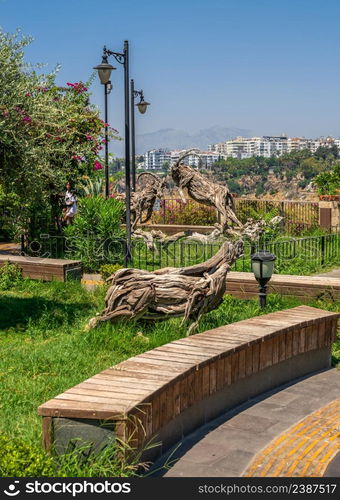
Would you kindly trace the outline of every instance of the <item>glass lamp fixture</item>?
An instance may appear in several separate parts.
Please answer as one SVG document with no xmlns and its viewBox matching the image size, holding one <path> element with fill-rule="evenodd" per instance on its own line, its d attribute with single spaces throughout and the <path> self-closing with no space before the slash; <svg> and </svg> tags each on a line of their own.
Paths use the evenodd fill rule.
<svg viewBox="0 0 340 500">
<path fill-rule="evenodd" d="M 259 300 L 261 308 L 265 307 L 266 303 L 267 285 L 268 281 L 271 279 L 274 269 L 274 264 L 276 259 L 275 255 L 267 251 L 260 251 L 251 255 L 251 259 L 252 269 L 255 277 L 259 284 Z"/>
<path fill-rule="evenodd" d="M 108 64 L 107 56 L 103 54 L 101 64 L 98 65 L 93 68 L 94 69 L 98 70 L 98 75 L 102 84 L 106 84 L 109 82 L 112 70 L 114 70 L 117 68 L 113 67 L 109 62 Z"/>
<path fill-rule="evenodd" d="M 150 104 L 149 102 L 144 101 L 144 99 L 141 99 L 139 103 L 136 104 L 140 113 L 143 114 L 146 112 L 147 108 Z"/>
</svg>

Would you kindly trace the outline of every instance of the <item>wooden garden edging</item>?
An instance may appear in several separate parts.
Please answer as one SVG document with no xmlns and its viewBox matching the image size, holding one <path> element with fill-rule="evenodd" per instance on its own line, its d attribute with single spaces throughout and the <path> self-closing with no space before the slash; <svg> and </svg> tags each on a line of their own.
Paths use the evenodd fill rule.
<svg viewBox="0 0 340 500">
<path fill-rule="evenodd" d="M 241 321 L 172 342 L 124 361 L 90 378 L 41 405 L 38 410 L 43 419 L 44 444 L 48 450 L 54 442 L 58 453 L 65 451 L 71 439 L 78 438 L 94 443 L 94 449 L 102 448 L 109 440 L 117 438 L 141 450 L 151 438 L 162 443 L 159 447 L 144 453 L 149 459 L 154 458 L 196 428 L 225 411 L 265 391 L 301 376 L 329 367 L 331 346 L 336 337 L 338 314 L 306 306 L 268 314 Z"/>
<path fill-rule="evenodd" d="M 38 279 L 46 281 L 50 281 L 54 280 L 61 281 L 66 281 L 69 279 L 81 279 L 82 275 L 82 266 L 81 261 L 61 259 L 55 259 L 40 257 L 19 256 L 15 255 L 6 254 L 4 255 L 0 255 L 0 268 L 8 261 L 16 265 L 21 268 L 23 276 L 33 279 Z"/>
</svg>

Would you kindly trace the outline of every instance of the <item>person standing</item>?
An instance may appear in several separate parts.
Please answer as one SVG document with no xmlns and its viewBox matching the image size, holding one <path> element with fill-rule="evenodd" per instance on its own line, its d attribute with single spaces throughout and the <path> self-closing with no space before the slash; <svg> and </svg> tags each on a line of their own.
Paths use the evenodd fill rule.
<svg viewBox="0 0 340 500">
<path fill-rule="evenodd" d="M 65 203 L 66 207 L 64 215 L 64 219 L 63 219 L 65 224 L 68 225 L 72 224 L 75 216 L 77 212 L 77 199 L 72 189 L 72 186 L 70 182 L 67 182 L 66 187 L 65 199 Z"/>
</svg>

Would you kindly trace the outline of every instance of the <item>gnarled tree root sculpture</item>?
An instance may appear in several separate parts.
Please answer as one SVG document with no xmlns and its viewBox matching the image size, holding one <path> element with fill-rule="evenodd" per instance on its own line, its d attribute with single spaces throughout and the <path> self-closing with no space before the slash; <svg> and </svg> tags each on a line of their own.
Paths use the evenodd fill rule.
<svg viewBox="0 0 340 500">
<path fill-rule="evenodd" d="M 197 329 L 199 321 L 202 315 L 215 309 L 221 304 L 226 288 L 226 277 L 231 265 L 243 252 L 243 242 L 239 241 L 234 244 L 225 242 L 215 256 L 205 262 L 185 268 L 165 268 L 152 272 L 136 269 L 123 269 L 118 271 L 107 280 L 111 285 L 106 296 L 106 308 L 101 314 L 91 319 L 87 328 L 93 328 L 101 322 L 128 319 L 163 320 L 173 317 L 183 317 L 183 323 L 190 323 L 187 334 L 189 335 Z"/>
<path fill-rule="evenodd" d="M 163 195 L 165 184 L 159 177 L 152 173 L 146 172 L 139 174 L 137 180 L 137 184 L 143 178 L 147 181 L 145 185 L 140 187 L 138 191 L 132 193 L 131 202 L 131 212 L 133 221 L 132 226 L 132 232 L 136 229 L 137 225 L 146 223 L 151 217 L 153 213 L 153 208 L 157 198 L 161 199 Z"/>
<path fill-rule="evenodd" d="M 221 217 L 221 233 L 224 233 L 228 227 L 228 220 L 242 228 L 242 223 L 239 221 L 234 212 L 234 205 L 233 198 L 227 186 L 214 183 L 195 169 L 182 163 L 182 160 L 190 154 L 193 150 L 189 150 L 179 158 L 175 165 L 171 169 L 171 175 L 175 184 L 178 188 L 183 201 L 186 202 L 184 195 L 182 191 L 186 187 L 189 197 L 197 202 L 205 205 L 215 207 Z"/>
</svg>

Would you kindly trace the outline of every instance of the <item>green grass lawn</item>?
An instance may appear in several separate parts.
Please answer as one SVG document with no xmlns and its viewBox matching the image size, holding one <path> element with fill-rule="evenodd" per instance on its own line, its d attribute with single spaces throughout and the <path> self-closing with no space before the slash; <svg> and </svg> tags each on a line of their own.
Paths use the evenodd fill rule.
<svg viewBox="0 0 340 500">
<path fill-rule="evenodd" d="M 142 322 L 115 325 L 104 324 L 91 331 L 85 331 L 84 327 L 89 319 L 104 306 L 105 287 L 99 287 L 93 292 L 88 292 L 77 283 L 42 283 L 35 281 L 25 280 L 14 288 L 0 292 L 0 373 L 1 401 L 0 434 L 5 433 L 13 442 L 21 440 L 35 447 L 41 446 L 41 420 L 37 413 L 37 407 L 44 402 L 89 377 L 127 358 L 186 335 L 186 327 L 180 326 L 181 320 L 175 319 L 150 325 Z M 227 296 L 219 309 L 210 313 L 203 318 L 200 325 L 202 331 L 265 313 L 292 307 L 299 305 L 299 300 L 270 295 L 265 312 L 260 310 L 256 300 L 246 301 Z M 310 305 L 330 310 L 340 311 L 340 303 L 313 301 Z M 335 364 L 340 360 L 340 341 L 334 345 L 333 353 Z"/>
</svg>

